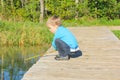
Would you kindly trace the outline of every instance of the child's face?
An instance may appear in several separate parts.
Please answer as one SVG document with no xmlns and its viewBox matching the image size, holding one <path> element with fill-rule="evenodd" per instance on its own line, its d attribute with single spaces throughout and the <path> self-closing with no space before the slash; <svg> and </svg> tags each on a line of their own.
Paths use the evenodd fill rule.
<svg viewBox="0 0 120 80">
<path fill-rule="evenodd" d="M 48 27 L 51 32 L 54 33 L 56 32 L 57 26 L 56 25 L 54 26 L 49 24 Z"/>
</svg>

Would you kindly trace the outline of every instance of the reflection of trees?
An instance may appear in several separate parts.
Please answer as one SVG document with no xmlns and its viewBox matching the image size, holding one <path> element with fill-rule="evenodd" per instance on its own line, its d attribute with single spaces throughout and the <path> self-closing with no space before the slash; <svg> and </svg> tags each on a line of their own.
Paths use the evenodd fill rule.
<svg viewBox="0 0 120 80">
<path fill-rule="evenodd" d="M 0 57 L 0 80 L 4 80 L 4 69 L 3 65 L 4 61 L 3 63 L 4 57 L 3 59 L 4 55 L 0 55 L 1 59 Z"/>
<path fill-rule="evenodd" d="M 39 46 L 38 48 L 34 47 L 25 48 L 11 47 L 8 48 L 4 47 L 5 48 L 0 48 L 0 57 L 1 55 L 0 60 L 0 65 L 1 71 L 0 71 L 1 73 L 4 68 L 4 73 L 2 73 L 4 74 L 0 73 L 1 77 L 0 76 L 1 80 L 2 80 L 2 76 L 4 76 L 5 80 L 20 80 L 25 72 L 30 68 L 28 67 L 31 67 L 33 63 L 35 63 L 38 58 L 27 61 L 24 61 L 25 58 L 29 58 L 29 57 L 37 55 L 45 51 L 40 50 Z M 2 62 L 3 60 L 3 64 Z"/>
</svg>

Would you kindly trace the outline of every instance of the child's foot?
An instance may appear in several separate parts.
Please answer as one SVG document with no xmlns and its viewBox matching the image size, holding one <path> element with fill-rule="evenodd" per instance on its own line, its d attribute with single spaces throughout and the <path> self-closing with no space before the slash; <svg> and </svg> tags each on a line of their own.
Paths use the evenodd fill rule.
<svg viewBox="0 0 120 80">
<path fill-rule="evenodd" d="M 70 56 L 69 55 L 64 57 L 62 57 L 58 55 L 56 55 L 55 60 L 69 60 L 70 58 Z"/>
</svg>

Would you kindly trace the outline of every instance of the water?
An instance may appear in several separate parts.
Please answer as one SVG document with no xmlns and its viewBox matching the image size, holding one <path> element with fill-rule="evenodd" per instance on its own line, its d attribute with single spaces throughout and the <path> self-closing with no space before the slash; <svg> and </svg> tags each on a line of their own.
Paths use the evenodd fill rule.
<svg viewBox="0 0 120 80">
<path fill-rule="evenodd" d="M 21 80 L 26 71 L 40 58 L 40 54 L 42 56 L 46 49 L 42 50 L 44 49 L 40 49 L 40 47 L 26 47 L 28 48 L 21 47 L 23 48 L 15 47 L 0 47 L 0 80 Z"/>
</svg>

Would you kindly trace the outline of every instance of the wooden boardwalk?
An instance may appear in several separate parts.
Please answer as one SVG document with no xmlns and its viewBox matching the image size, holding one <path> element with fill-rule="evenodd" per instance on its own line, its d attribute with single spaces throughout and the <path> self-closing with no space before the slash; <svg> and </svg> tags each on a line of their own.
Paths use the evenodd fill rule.
<svg viewBox="0 0 120 80">
<path fill-rule="evenodd" d="M 75 28 L 70 28 L 70 29 L 74 34 L 76 36 L 79 43 L 80 48 L 83 54 L 81 57 L 76 58 L 72 58 L 68 61 L 58 61 L 54 60 L 54 58 L 57 52 L 52 52 L 54 53 L 47 54 L 38 60 L 28 71 L 24 76 L 22 80 L 120 80 L 120 40 L 118 40 L 115 36 L 108 28 L 102 27 L 77 27 Z M 49 52 L 51 49 L 48 50 L 48 51 Z"/>
</svg>

